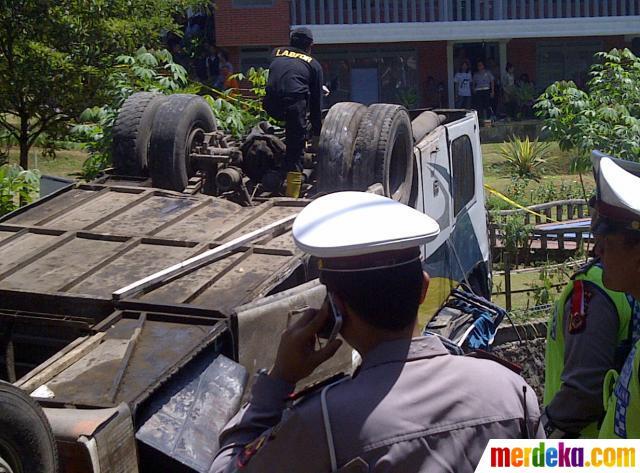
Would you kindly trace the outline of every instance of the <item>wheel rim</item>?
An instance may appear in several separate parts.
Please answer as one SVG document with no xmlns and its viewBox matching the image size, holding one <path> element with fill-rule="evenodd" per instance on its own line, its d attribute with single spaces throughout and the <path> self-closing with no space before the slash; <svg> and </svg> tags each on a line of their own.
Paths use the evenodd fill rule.
<svg viewBox="0 0 640 473">
<path fill-rule="evenodd" d="M 190 159 L 190 155 L 194 152 L 196 147 L 201 146 L 204 142 L 205 132 L 200 123 L 197 123 L 192 129 L 187 138 L 185 146 L 185 153 L 187 173 L 188 176 L 192 176 L 195 175 L 195 170 Z"/>
<path fill-rule="evenodd" d="M 23 473 L 22 465 L 18 455 L 14 448 L 5 442 L 0 439 L 0 473 Z"/>
</svg>

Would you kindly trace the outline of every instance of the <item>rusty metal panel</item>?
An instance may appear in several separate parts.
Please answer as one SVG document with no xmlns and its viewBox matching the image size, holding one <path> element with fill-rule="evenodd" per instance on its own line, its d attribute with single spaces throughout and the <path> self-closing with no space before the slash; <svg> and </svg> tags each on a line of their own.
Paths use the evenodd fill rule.
<svg viewBox="0 0 640 473">
<path fill-rule="evenodd" d="M 18 230 L 17 229 L 14 231 L 4 230 L 0 230 L 0 242 L 1 242 L 6 239 L 12 237 L 14 237 Z"/>
<path fill-rule="evenodd" d="M 238 252 L 223 259 L 203 267 L 175 280 L 168 283 L 150 292 L 139 297 L 141 300 L 152 301 L 159 304 L 166 303 L 189 303 L 199 292 L 216 283 L 227 271 L 232 270 L 239 258 L 243 257 L 243 253 Z"/>
<path fill-rule="evenodd" d="M 110 191 L 99 194 L 95 193 L 95 196 L 81 205 L 70 210 L 47 222 L 46 225 L 50 227 L 67 229 L 68 230 L 77 230 L 84 229 L 100 219 L 140 198 L 140 193 L 115 192 Z"/>
<path fill-rule="evenodd" d="M 287 257 L 265 254 L 258 254 L 254 253 L 242 261 L 192 301 L 195 305 L 213 306 L 222 313 L 231 313 L 235 307 L 248 302 L 259 296 L 264 295 L 260 289 L 270 290 L 264 286 L 265 282 L 275 275 L 286 273 L 286 266 L 290 264 L 291 257 Z"/>
<path fill-rule="evenodd" d="M 54 198 L 45 202 L 33 205 L 24 212 L 13 217 L 9 220 L 12 224 L 25 225 L 33 225 L 55 213 L 65 208 L 77 205 L 85 199 L 95 195 L 95 191 L 78 188 L 74 188 L 62 193 Z"/>
<path fill-rule="evenodd" d="M 192 198 L 178 198 L 174 197 L 170 198 L 163 196 L 153 196 L 101 224 L 91 229 L 100 233 L 137 236 L 153 235 L 156 229 L 162 225 L 186 212 L 200 203 L 199 200 Z"/>
<path fill-rule="evenodd" d="M 123 245 L 123 242 L 82 238 L 76 237 L 65 244 L 43 255 L 32 263 L 16 270 L 2 281 L 3 288 L 52 292 L 59 289 L 86 271 L 87 267 L 94 265 Z M 2 254 L 0 250 L 0 259 Z"/>
<path fill-rule="evenodd" d="M 256 218 L 244 225 L 235 232 L 226 236 L 224 240 L 231 240 L 245 234 L 258 229 L 268 224 L 299 212 L 301 209 L 297 207 L 283 206 L 268 206 L 266 211 L 262 213 Z"/>
<path fill-rule="evenodd" d="M 245 208 L 225 200 L 201 195 L 190 196 L 150 188 L 120 187 L 90 184 L 77 186 L 50 199 L 28 207 L 23 212 L 8 219 L 0 227 L 0 290 L 20 290 L 48 296 L 65 295 L 109 300 L 113 291 L 221 244 L 298 212 L 307 201 L 283 198 L 269 200 L 257 206 Z M 293 243 L 289 231 L 274 234 L 241 248 L 219 262 L 214 262 L 166 283 L 134 299 L 145 303 L 170 305 L 185 304 L 214 309 L 229 315 L 236 305 L 245 303 L 272 290 L 301 264 L 301 255 Z"/>
<path fill-rule="evenodd" d="M 242 219 L 246 209 L 239 209 L 238 205 L 220 199 L 212 200 L 209 205 L 196 211 L 180 221 L 164 229 L 157 233 L 158 237 L 180 240 L 205 241 L 213 241 L 217 240 L 219 235 L 224 233 L 230 226 L 238 224 Z"/>
<path fill-rule="evenodd" d="M 226 323 L 219 321 L 202 319 L 199 323 L 192 320 L 185 321 L 176 316 L 126 312 L 121 319 L 112 324 L 98 344 L 71 365 L 43 383 L 55 396 L 47 401 L 55 403 L 97 407 L 113 407 L 124 401 L 134 409 L 140 402 L 202 350 L 213 343 L 226 328 Z"/>
<path fill-rule="evenodd" d="M 0 273 L 12 267 L 26 256 L 33 254 L 52 242 L 59 237 L 59 235 L 41 234 L 29 232 L 1 246 L 0 247 Z"/>
<path fill-rule="evenodd" d="M 173 246 L 158 244 L 140 244 L 96 272 L 73 288 L 73 292 L 84 294 L 108 297 L 116 290 L 165 267 L 188 258 L 193 254 L 194 249 L 190 247 Z"/>
</svg>

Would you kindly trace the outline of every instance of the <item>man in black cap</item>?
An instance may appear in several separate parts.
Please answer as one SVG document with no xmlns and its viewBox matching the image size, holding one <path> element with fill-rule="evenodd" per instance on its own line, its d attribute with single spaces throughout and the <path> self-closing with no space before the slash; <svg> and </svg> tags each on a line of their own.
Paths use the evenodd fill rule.
<svg viewBox="0 0 640 473">
<path fill-rule="evenodd" d="M 265 97 L 263 103 L 266 112 L 275 119 L 284 121 L 286 130 L 286 154 L 283 172 L 302 172 L 302 163 L 307 127 L 307 114 L 309 112 L 313 138 L 316 142 L 321 130 L 321 106 L 323 75 L 321 64 L 309 55 L 313 41 L 312 32 L 308 28 L 300 27 L 292 31 L 290 38 L 290 47 L 278 47 L 273 51 Z"/>
</svg>

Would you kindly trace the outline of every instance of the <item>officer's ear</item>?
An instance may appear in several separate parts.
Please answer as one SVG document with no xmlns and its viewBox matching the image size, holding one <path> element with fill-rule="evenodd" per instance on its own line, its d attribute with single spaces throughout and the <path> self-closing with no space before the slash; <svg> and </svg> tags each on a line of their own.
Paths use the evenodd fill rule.
<svg viewBox="0 0 640 473">
<path fill-rule="evenodd" d="M 423 282 L 421 294 L 420 299 L 420 303 L 421 305 L 424 301 L 426 297 L 430 281 L 430 278 L 427 272 L 423 271 Z"/>
</svg>

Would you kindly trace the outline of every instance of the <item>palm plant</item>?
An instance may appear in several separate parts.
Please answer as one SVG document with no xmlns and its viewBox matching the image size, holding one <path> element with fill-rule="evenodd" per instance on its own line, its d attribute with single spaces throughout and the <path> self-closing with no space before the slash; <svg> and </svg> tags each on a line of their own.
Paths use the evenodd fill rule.
<svg viewBox="0 0 640 473">
<path fill-rule="evenodd" d="M 500 148 L 499 153 L 505 160 L 506 165 L 512 176 L 517 178 L 539 180 L 542 173 L 548 157 L 550 144 L 536 140 L 532 141 L 527 137 L 524 140 L 518 137 L 514 137 Z"/>
</svg>

